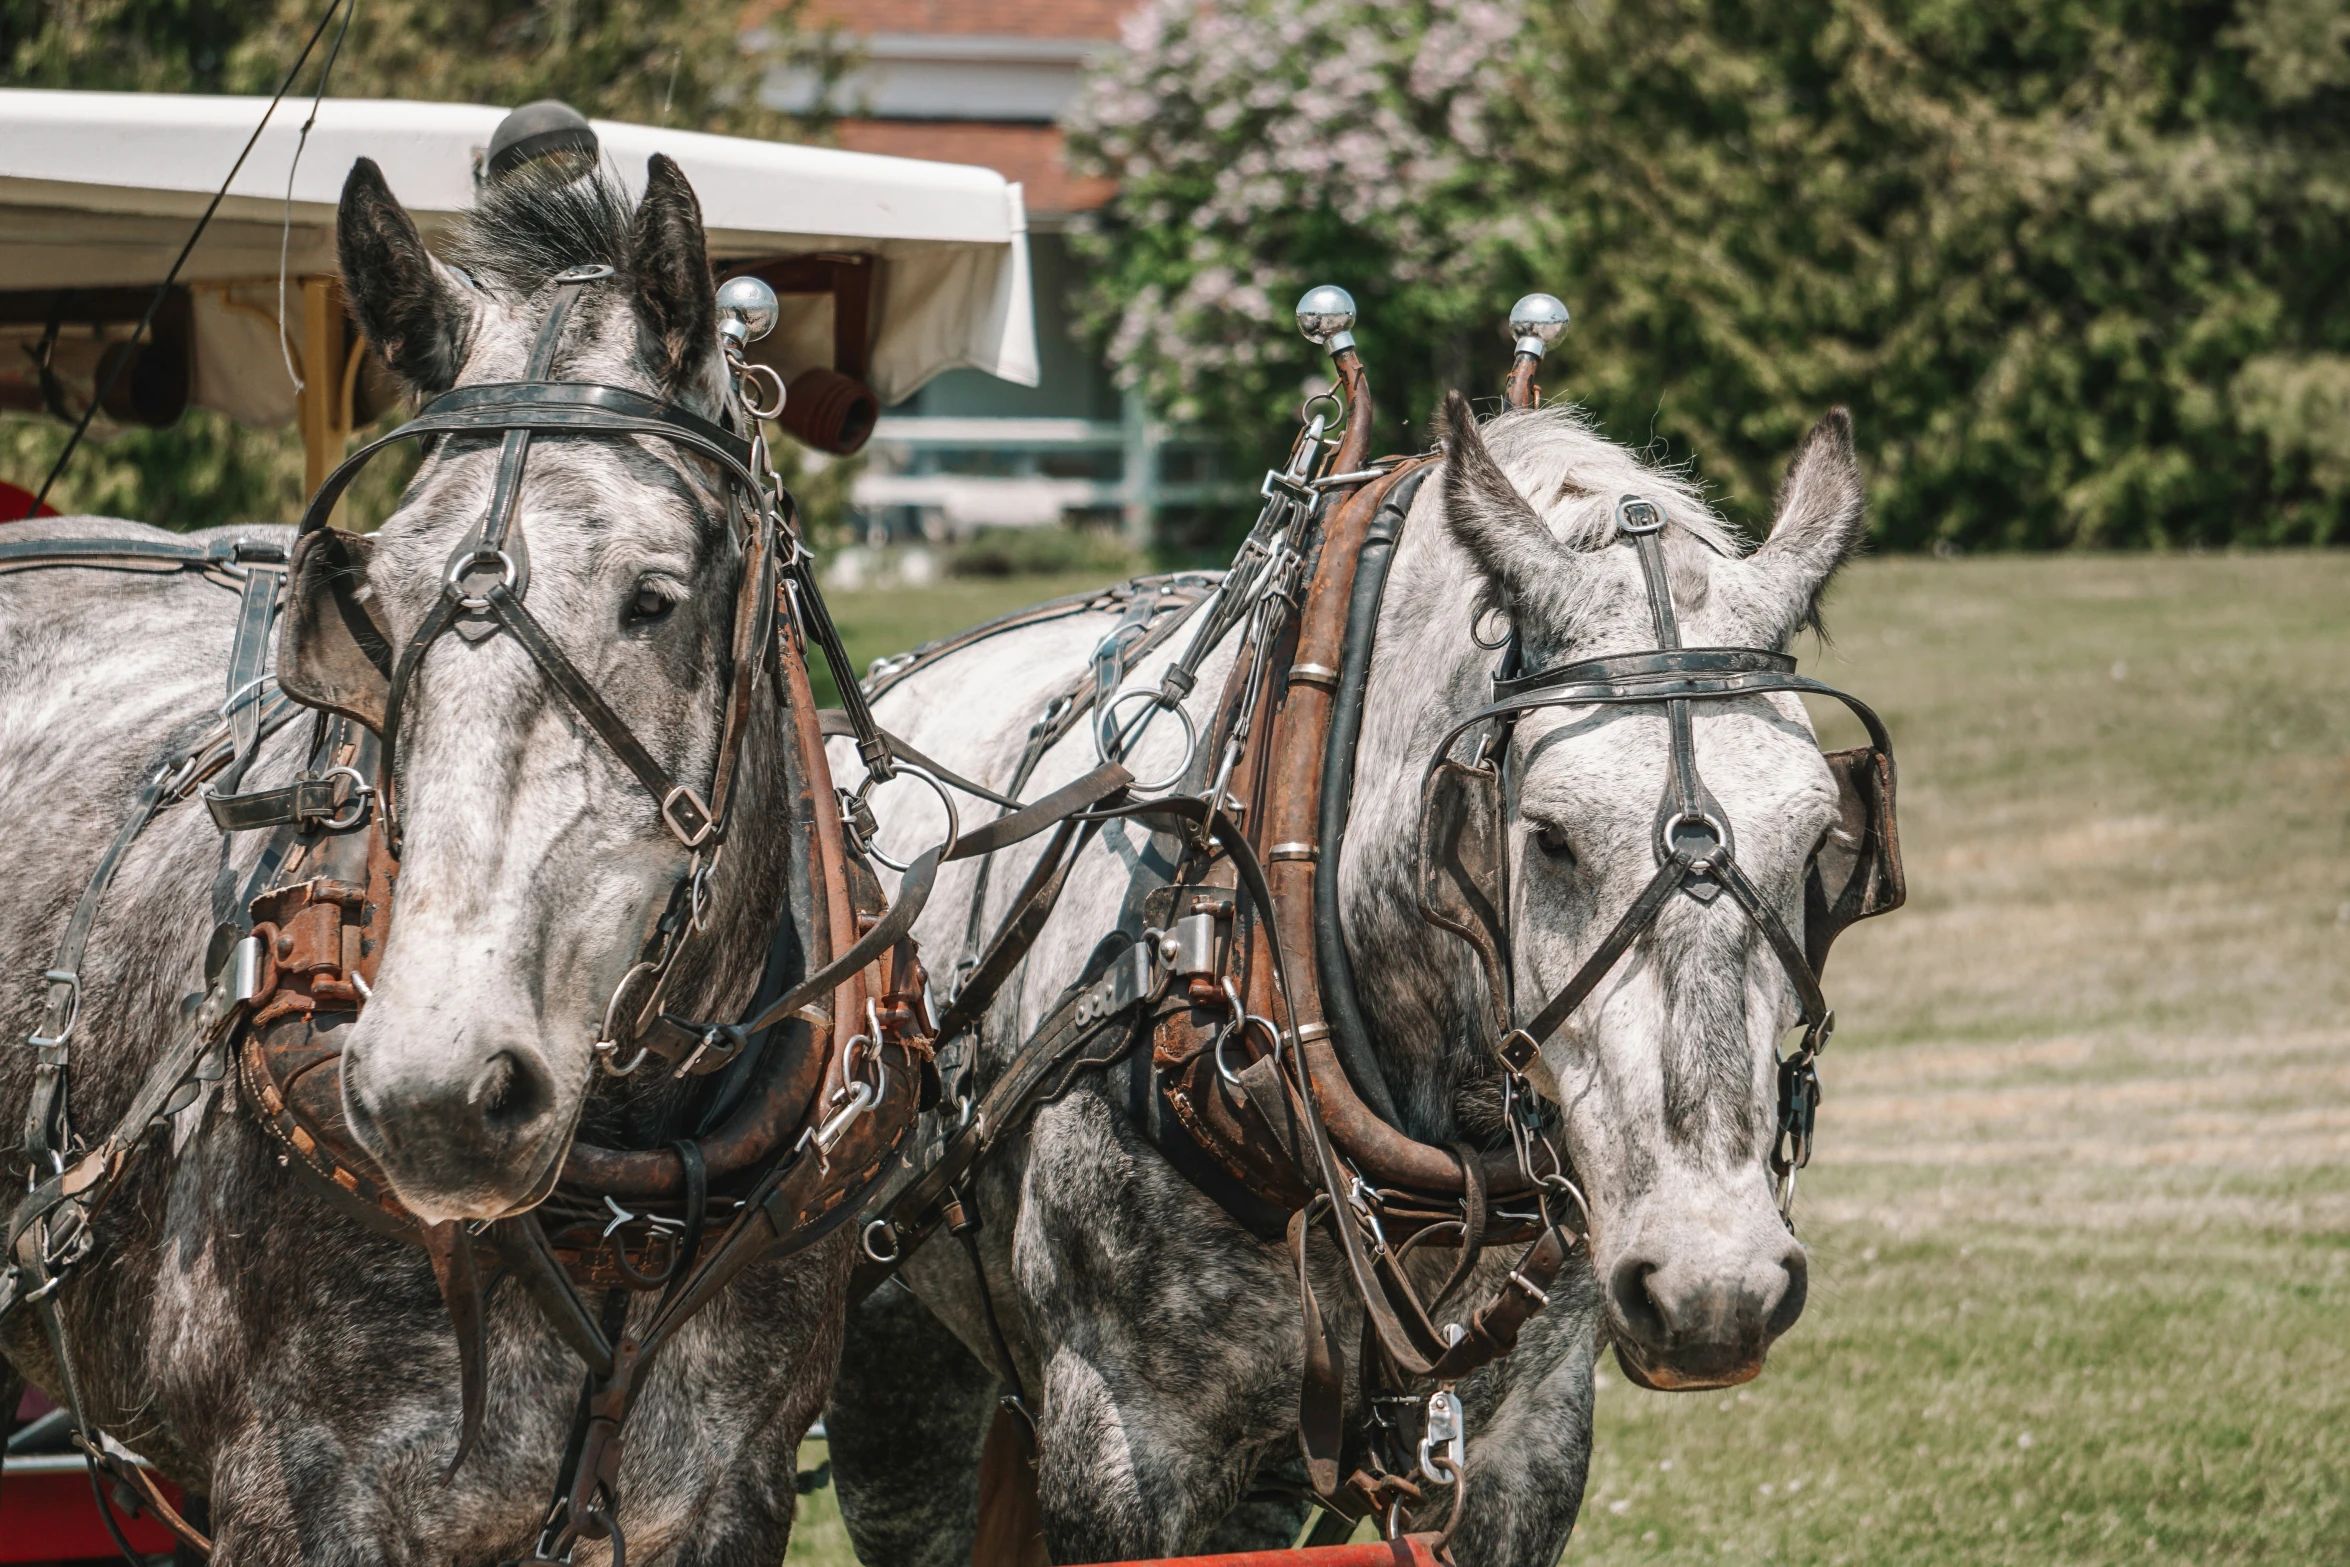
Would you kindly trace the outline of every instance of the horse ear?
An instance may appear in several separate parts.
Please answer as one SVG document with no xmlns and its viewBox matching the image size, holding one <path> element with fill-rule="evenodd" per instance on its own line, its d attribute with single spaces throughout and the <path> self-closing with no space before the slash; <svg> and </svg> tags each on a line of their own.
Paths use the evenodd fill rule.
<svg viewBox="0 0 2350 1567">
<path fill-rule="evenodd" d="M 1781 489 L 1770 535 L 1748 560 L 1746 593 L 1753 634 L 1759 645 L 1778 647 L 1801 626 L 1816 622 L 1818 599 L 1837 569 L 1859 546 L 1865 534 L 1866 493 L 1862 473 L 1855 454 L 1850 414 L 1837 406 L 1811 430 L 1793 458 Z"/>
<path fill-rule="evenodd" d="M 277 667 L 280 690 L 306 705 L 349 716 L 380 733 L 384 721 L 392 663 L 390 641 L 367 575 L 374 539 L 328 527 L 304 535 L 297 541 L 290 566 L 286 613 L 281 622 Z"/>
<path fill-rule="evenodd" d="M 1481 438 L 1475 417 L 1464 397 L 1456 390 L 1447 393 L 1440 418 L 1445 447 L 1444 511 L 1451 532 L 1513 606 L 1538 604 L 1558 591 L 1567 565 L 1567 552 L 1492 457 Z"/>
<path fill-rule="evenodd" d="M 704 231 L 697 199 L 678 165 L 666 155 L 656 154 L 649 159 L 646 189 L 631 226 L 637 315 L 651 343 L 654 372 L 664 387 L 674 390 L 690 382 L 716 347 L 715 290 L 707 257 Z"/>
<path fill-rule="evenodd" d="M 393 196 L 377 163 L 361 156 L 347 176 L 338 211 L 337 243 L 346 291 L 355 320 L 382 361 L 413 390 L 429 395 L 452 386 L 462 365 L 473 315 L 460 287 L 428 253 L 413 221 Z"/>
</svg>

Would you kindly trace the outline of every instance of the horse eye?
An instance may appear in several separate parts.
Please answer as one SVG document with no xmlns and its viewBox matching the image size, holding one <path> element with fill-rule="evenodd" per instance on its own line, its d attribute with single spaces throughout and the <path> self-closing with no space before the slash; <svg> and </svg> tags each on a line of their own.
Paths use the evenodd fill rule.
<svg viewBox="0 0 2350 1567">
<path fill-rule="evenodd" d="M 1545 854 L 1555 859 L 1571 863 L 1574 857 L 1571 845 L 1565 830 L 1556 825 L 1547 823 L 1538 827 L 1534 835 L 1537 843 Z"/>
<path fill-rule="evenodd" d="M 627 625 L 642 625 L 658 621 L 667 615 L 674 606 L 675 600 L 659 585 L 649 581 L 639 584 L 626 609 L 624 619 Z"/>
</svg>

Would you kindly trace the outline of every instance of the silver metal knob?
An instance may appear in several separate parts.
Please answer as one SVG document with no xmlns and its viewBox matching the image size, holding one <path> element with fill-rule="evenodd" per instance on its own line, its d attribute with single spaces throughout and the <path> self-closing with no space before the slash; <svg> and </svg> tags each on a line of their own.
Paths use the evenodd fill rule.
<svg viewBox="0 0 2350 1567">
<path fill-rule="evenodd" d="M 1355 301 L 1346 290 L 1335 285 L 1324 284 L 1308 290 L 1295 308 L 1298 328 L 1305 337 L 1334 355 L 1355 344 L 1351 329 L 1358 319 Z"/>
<path fill-rule="evenodd" d="M 1509 328 L 1516 341 L 1516 351 L 1541 357 L 1554 345 L 1567 328 L 1570 319 L 1567 307 L 1557 297 L 1543 293 L 1534 293 L 1523 297 L 1514 304 L 1509 315 Z"/>
<path fill-rule="evenodd" d="M 776 293 L 766 282 L 754 276 L 744 275 L 729 280 L 717 290 L 716 303 L 720 334 L 739 346 L 763 339 L 773 330 L 780 316 Z"/>
</svg>

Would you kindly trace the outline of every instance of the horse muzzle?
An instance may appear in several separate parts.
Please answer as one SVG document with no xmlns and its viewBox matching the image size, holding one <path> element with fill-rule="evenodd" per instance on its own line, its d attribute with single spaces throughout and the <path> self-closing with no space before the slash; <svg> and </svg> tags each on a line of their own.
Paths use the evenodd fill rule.
<svg viewBox="0 0 2350 1567">
<path fill-rule="evenodd" d="M 357 1142 L 385 1173 L 402 1204 L 429 1222 L 500 1217 L 538 1202 L 561 1162 L 578 1108 L 577 1096 L 560 1093 L 556 1076 L 538 1045 L 507 1029 L 463 1038 L 448 1049 L 427 1052 L 357 1039 L 346 1049 L 343 1064 L 344 1113 Z"/>
<path fill-rule="evenodd" d="M 1631 1247 L 1607 1273 L 1606 1312 L 1609 1335 L 1624 1373 L 1639 1386 L 1661 1391 L 1699 1391 L 1745 1383 L 1760 1373 L 1769 1347 L 1801 1316 L 1807 1290 L 1807 1260 L 1803 1248 L 1788 1236 L 1782 1250 L 1743 1260 L 1676 1257 Z"/>
</svg>

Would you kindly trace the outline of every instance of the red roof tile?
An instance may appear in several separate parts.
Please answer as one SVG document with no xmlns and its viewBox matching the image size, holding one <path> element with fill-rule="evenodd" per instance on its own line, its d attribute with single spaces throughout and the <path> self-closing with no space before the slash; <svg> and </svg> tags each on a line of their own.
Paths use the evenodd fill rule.
<svg viewBox="0 0 2350 1567">
<path fill-rule="evenodd" d="M 1123 15 L 1132 8 L 1134 0 L 812 0 L 803 17 L 811 28 L 835 22 L 848 33 L 983 35 L 1053 38 L 1116 38 Z"/>
<path fill-rule="evenodd" d="M 1027 212 L 1040 215 L 1080 212 L 1103 206 L 1115 189 L 1109 179 L 1073 176 L 1064 168 L 1062 132 L 1054 126 L 957 121 L 911 121 L 851 119 L 837 125 L 837 145 L 853 151 L 981 165 L 1022 184 Z"/>
</svg>

